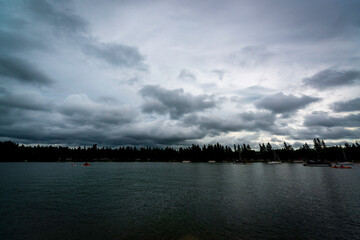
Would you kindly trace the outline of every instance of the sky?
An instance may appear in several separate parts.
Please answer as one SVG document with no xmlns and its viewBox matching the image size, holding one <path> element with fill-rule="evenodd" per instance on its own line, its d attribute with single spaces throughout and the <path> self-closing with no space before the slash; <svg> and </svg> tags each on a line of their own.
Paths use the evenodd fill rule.
<svg viewBox="0 0 360 240">
<path fill-rule="evenodd" d="M 299 1 L 277 0 L 268 1 L 254 0 L 162 1 L 122 0 L 69 0 L 57 1 L 35 0 L 3 0 L 0 4 L 0 140 L 28 144 L 79 146 L 96 144 L 109 147 L 128 146 L 173 147 L 219 143 L 229 145 L 246 143 L 256 149 L 259 143 L 270 143 L 275 147 L 281 147 L 284 141 L 297 147 L 305 143 L 311 144 L 313 138 L 323 139 L 329 144 L 360 141 L 360 0 L 307 0 Z"/>
</svg>

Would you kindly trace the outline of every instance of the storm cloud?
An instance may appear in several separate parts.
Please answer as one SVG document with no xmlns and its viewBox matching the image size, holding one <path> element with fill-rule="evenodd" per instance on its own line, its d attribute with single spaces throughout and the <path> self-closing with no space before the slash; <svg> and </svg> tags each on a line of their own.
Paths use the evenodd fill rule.
<svg viewBox="0 0 360 240">
<path fill-rule="evenodd" d="M 48 1 L 47 0 L 43 1 L 29 0 L 31 1 L 25 1 L 27 7 L 31 12 L 35 18 L 36 18 L 40 21 L 43 21 L 50 24 L 55 27 L 55 29 L 71 33 L 84 33 L 88 31 L 88 23 L 81 17 L 71 11 L 72 10 L 63 6 L 65 5 L 54 2 Z"/>
<path fill-rule="evenodd" d="M 43 25 L 43 24 L 50 28 L 56 37 L 57 39 L 60 32 L 60 38 L 66 38 L 69 40 L 75 41 L 86 55 L 94 57 L 116 67 L 123 68 L 135 68 L 143 71 L 148 69 L 148 66 L 144 63 L 145 59 L 145 56 L 139 52 L 138 48 L 133 46 L 111 41 L 104 43 L 105 42 L 100 42 L 91 34 L 88 21 L 74 12 L 65 4 L 61 4 L 55 1 L 44 1 L 38 2 L 33 0 L 25 3 L 34 19 L 38 21 L 39 26 Z M 46 36 L 46 38 L 50 38 L 50 36 Z"/>
<path fill-rule="evenodd" d="M 323 112 L 314 112 L 310 115 L 306 116 L 304 122 L 304 126 L 311 127 L 315 126 L 332 127 L 340 126 L 343 127 L 360 127 L 360 114 L 352 114 L 345 116 L 337 117 L 333 117 L 328 114 L 329 113 Z"/>
<path fill-rule="evenodd" d="M 145 56 L 141 54 L 137 48 L 121 44 L 115 43 L 98 43 L 94 42 L 89 44 L 84 47 L 84 52 L 89 55 L 93 56 L 110 64 L 116 67 L 123 68 L 136 68 L 140 70 L 147 70 L 148 66 L 144 63 L 145 59 Z"/>
<path fill-rule="evenodd" d="M 0 76 L 1 76 L 16 80 L 23 83 L 39 84 L 40 85 L 49 84 L 53 81 L 36 67 L 36 66 L 30 63 L 25 60 L 19 58 L 8 56 L 0 56 Z"/>
<path fill-rule="evenodd" d="M 12 31 L 4 31 L 0 30 L 0 52 L 7 53 L 22 52 L 26 50 L 43 50 L 47 48 L 44 44 L 37 39 L 35 39 L 32 37 L 28 36 L 25 34 Z"/>
<path fill-rule="evenodd" d="M 303 79 L 304 83 L 304 84 L 317 89 L 319 90 L 337 87 L 340 86 L 351 85 L 360 80 L 360 71 L 354 70 L 341 70 L 331 69 L 327 69 L 317 73 L 311 77 Z"/>
<path fill-rule="evenodd" d="M 75 145 L 105 144 L 111 146 L 125 145 L 174 146 L 209 143 L 221 141 L 231 145 L 237 141 L 248 142 L 257 146 L 259 142 L 296 141 L 300 143 L 317 137 L 345 141 L 359 141 L 360 81 L 360 51 L 358 45 L 360 41 L 360 2 L 355 0 L 343 1 L 326 1 L 316 0 L 294 1 L 279 0 L 277 3 L 253 0 L 230 1 L 225 4 L 220 1 L 154 1 L 149 4 L 140 0 L 129 1 L 33 0 L 0 1 L 0 142 L 4 139 L 29 144 L 37 143 Z"/>
<path fill-rule="evenodd" d="M 299 109 L 303 108 L 312 103 L 320 100 L 320 98 L 312 97 L 304 95 L 300 96 L 302 97 L 297 97 L 291 94 L 290 95 L 286 95 L 282 93 L 278 93 L 268 96 L 267 96 L 256 102 L 255 106 L 261 109 L 265 109 L 271 111 L 275 113 L 280 113 L 282 114 L 296 111 Z"/>
<path fill-rule="evenodd" d="M 332 109 L 336 112 L 347 112 L 356 111 L 360 111 L 360 98 L 356 98 L 348 101 L 342 101 L 336 102 L 331 105 L 331 109 Z"/>
<path fill-rule="evenodd" d="M 291 133 L 289 133 L 292 139 L 299 140 L 307 139 L 312 140 L 313 138 L 328 139 L 357 139 L 360 133 L 360 129 L 350 130 L 343 127 L 312 127 L 310 128 L 304 128 L 296 130 L 295 130 Z"/>
<path fill-rule="evenodd" d="M 134 121 L 137 116 L 136 112 L 129 107 L 125 107 L 111 106 L 95 102 L 91 100 L 84 94 L 77 94 L 75 95 L 71 95 L 66 98 L 60 107 L 60 112 L 66 116 L 66 121 L 76 125 L 89 125 L 97 127 L 117 126 L 129 123 Z"/>
<path fill-rule="evenodd" d="M 1 90 L 0 88 L 0 104 L 3 108 L 10 109 L 21 109 L 25 110 L 42 111 L 50 111 L 52 106 L 52 104 L 48 102 L 48 100 L 42 97 L 39 93 L 30 91 L 18 93 L 13 93 L 9 92 L 5 89 Z"/>
<path fill-rule="evenodd" d="M 251 131 L 256 131 L 260 130 L 269 131 L 274 126 L 274 122 L 276 118 L 274 114 L 264 111 L 258 112 L 245 112 L 226 117 L 227 118 L 212 115 L 208 116 L 203 116 L 191 115 L 185 118 L 184 121 L 185 124 L 191 126 L 195 125 L 209 133 L 217 135 L 225 132 L 238 131 L 242 131 L 246 130 Z"/>
<path fill-rule="evenodd" d="M 161 120 L 157 119 L 157 120 L 148 123 L 134 124 L 132 129 L 128 129 L 124 131 L 124 136 L 129 139 L 133 142 L 137 142 L 137 144 L 150 145 L 169 145 L 167 144 L 176 145 L 187 145 L 187 142 L 197 139 L 201 139 L 205 137 L 208 133 L 198 128 L 193 126 L 189 127 L 184 126 L 177 122 L 166 120 Z"/>
<path fill-rule="evenodd" d="M 124 144 L 126 140 L 124 137 L 127 124 L 133 123 L 137 119 L 138 113 L 129 106 L 123 106 L 111 105 L 92 101 L 86 95 L 82 94 L 71 95 L 62 101 L 51 103 L 46 99 L 38 94 L 29 92 L 19 94 L 11 93 L 6 90 L 2 89 L 0 96 L 0 112 L 2 115 L 0 122 L 0 134 L 4 137 L 20 139 L 26 142 L 36 141 L 46 143 L 55 143 L 59 141 L 65 141 L 70 144 L 83 143 L 93 143 L 97 142 L 112 145 L 115 140 Z"/>
<path fill-rule="evenodd" d="M 216 107 L 216 102 L 213 96 L 203 94 L 203 95 L 194 96 L 188 93 L 185 93 L 183 89 L 168 90 L 159 86 L 147 85 L 140 90 L 140 93 L 144 100 L 142 107 L 143 112 L 148 113 L 157 113 L 162 115 L 169 114 L 172 119 L 177 119 L 186 114 L 195 112 L 199 112 Z"/>
</svg>

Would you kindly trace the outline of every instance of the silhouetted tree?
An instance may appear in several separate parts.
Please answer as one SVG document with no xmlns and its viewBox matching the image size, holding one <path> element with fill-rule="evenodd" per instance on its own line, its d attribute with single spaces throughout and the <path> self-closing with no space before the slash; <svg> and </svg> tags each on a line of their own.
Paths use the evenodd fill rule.
<svg viewBox="0 0 360 240">
<path fill-rule="evenodd" d="M 249 144 L 234 145 L 234 150 L 228 146 L 224 146 L 218 143 L 205 145 L 201 148 L 195 144 L 189 147 L 181 147 L 177 150 L 170 147 L 160 148 L 122 146 L 117 148 L 102 147 L 100 148 L 95 144 L 91 147 L 81 147 L 73 148 L 58 146 L 59 147 L 49 146 L 26 146 L 8 141 L 0 142 L 0 161 L 22 161 L 26 160 L 31 161 L 174 161 L 191 160 L 197 162 L 213 160 L 220 162 L 225 160 L 230 161 L 234 159 L 239 159 L 241 152 L 241 157 L 246 160 L 255 159 L 273 159 L 273 149 L 270 143 L 264 144 L 259 144 L 260 149 L 258 153 L 253 150 Z M 303 144 L 298 150 L 294 150 L 290 144 L 284 142 L 284 148 L 280 150 L 275 150 L 282 160 L 299 158 L 308 159 L 321 159 L 329 161 L 343 161 L 345 157 L 349 160 L 360 160 L 360 145 L 356 142 L 352 144 L 345 143 L 343 148 L 340 146 L 326 146 L 324 141 L 314 137 L 314 149 L 310 148 L 307 143 Z"/>
<path fill-rule="evenodd" d="M 270 143 L 268 142 L 266 147 L 267 151 L 267 152 L 271 152 L 272 151 L 272 147 Z"/>
</svg>

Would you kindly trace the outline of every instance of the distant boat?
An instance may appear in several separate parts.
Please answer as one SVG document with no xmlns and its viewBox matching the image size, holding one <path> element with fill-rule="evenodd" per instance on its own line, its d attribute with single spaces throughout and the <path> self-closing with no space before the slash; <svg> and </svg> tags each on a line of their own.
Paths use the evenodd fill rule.
<svg viewBox="0 0 360 240">
<path fill-rule="evenodd" d="M 332 165 L 329 163 L 317 160 L 310 160 L 306 161 L 303 165 L 305 166 L 312 167 L 329 167 Z"/>
<path fill-rule="evenodd" d="M 335 165 L 330 167 L 332 168 L 345 169 L 351 169 L 352 167 L 341 165 L 339 166 Z"/>
<path fill-rule="evenodd" d="M 71 164 L 71 166 L 78 166 L 75 164 Z"/>
<path fill-rule="evenodd" d="M 240 148 L 239 153 L 239 160 L 233 160 L 233 164 L 246 164 L 246 162 L 242 157 L 241 155 L 242 151 Z"/>
<path fill-rule="evenodd" d="M 299 163 L 303 164 L 305 162 L 302 160 L 294 160 L 293 163 Z"/>
<path fill-rule="evenodd" d="M 190 163 L 190 161 L 189 160 L 186 160 L 182 161 L 182 163 Z"/>
<path fill-rule="evenodd" d="M 214 160 L 209 160 L 208 163 L 216 163 L 216 161 Z"/>
<path fill-rule="evenodd" d="M 276 153 L 275 152 L 274 150 L 273 152 L 274 156 L 274 160 L 272 161 L 267 162 L 267 163 L 272 165 L 277 164 L 281 164 L 282 163 L 280 159 Z"/>
<path fill-rule="evenodd" d="M 91 166 L 91 164 L 90 164 L 86 162 L 87 163 L 82 164 L 82 166 Z"/>
<path fill-rule="evenodd" d="M 338 162 L 335 164 L 344 165 L 354 165 L 354 162 Z"/>
<path fill-rule="evenodd" d="M 343 156 L 344 158 L 344 162 L 336 162 L 336 164 L 343 165 L 354 165 L 354 162 L 347 161 L 347 158 L 343 148 L 342 149 Z"/>
</svg>

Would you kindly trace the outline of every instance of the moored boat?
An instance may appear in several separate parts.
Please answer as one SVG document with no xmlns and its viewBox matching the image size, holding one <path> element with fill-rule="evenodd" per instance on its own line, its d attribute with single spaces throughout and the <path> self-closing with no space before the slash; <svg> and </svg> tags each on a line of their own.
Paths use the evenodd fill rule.
<svg viewBox="0 0 360 240">
<path fill-rule="evenodd" d="M 314 160 L 310 160 L 306 161 L 303 165 L 303 166 L 314 167 L 330 167 L 331 165 L 330 163 L 322 161 L 316 160 L 318 161 Z"/>
<path fill-rule="evenodd" d="M 245 159 L 243 159 L 241 153 L 242 155 L 242 150 L 239 150 L 239 159 L 235 159 L 233 160 L 233 164 L 239 164 L 246 165 L 246 163 L 247 163 Z"/>
<path fill-rule="evenodd" d="M 299 164 L 297 163 L 303 164 L 305 162 L 302 160 L 295 160 L 291 163 L 294 163 Z"/>
<path fill-rule="evenodd" d="M 273 165 L 276 164 L 281 164 L 282 163 L 280 159 L 275 152 L 274 150 L 273 152 L 274 156 L 274 160 L 272 161 L 267 162 L 267 164 Z"/>
<path fill-rule="evenodd" d="M 331 168 L 344 169 L 352 169 L 352 167 L 342 165 L 338 166 L 339 165 L 333 165 L 335 166 L 331 166 Z"/>
<path fill-rule="evenodd" d="M 336 162 L 336 164 L 341 165 L 354 165 L 354 162 Z"/>
<path fill-rule="evenodd" d="M 91 164 L 90 164 L 86 162 L 87 163 L 82 164 L 82 166 L 91 166 Z"/>
<path fill-rule="evenodd" d="M 280 164 L 283 162 L 277 161 L 270 161 L 266 164 L 274 165 L 272 164 Z"/>
<path fill-rule="evenodd" d="M 350 161 L 348 161 L 347 157 L 343 148 L 342 147 L 342 151 L 344 159 L 345 160 L 338 162 L 336 162 L 336 164 L 341 165 L 354 165 L 354 162 Z"/>
</svg>

